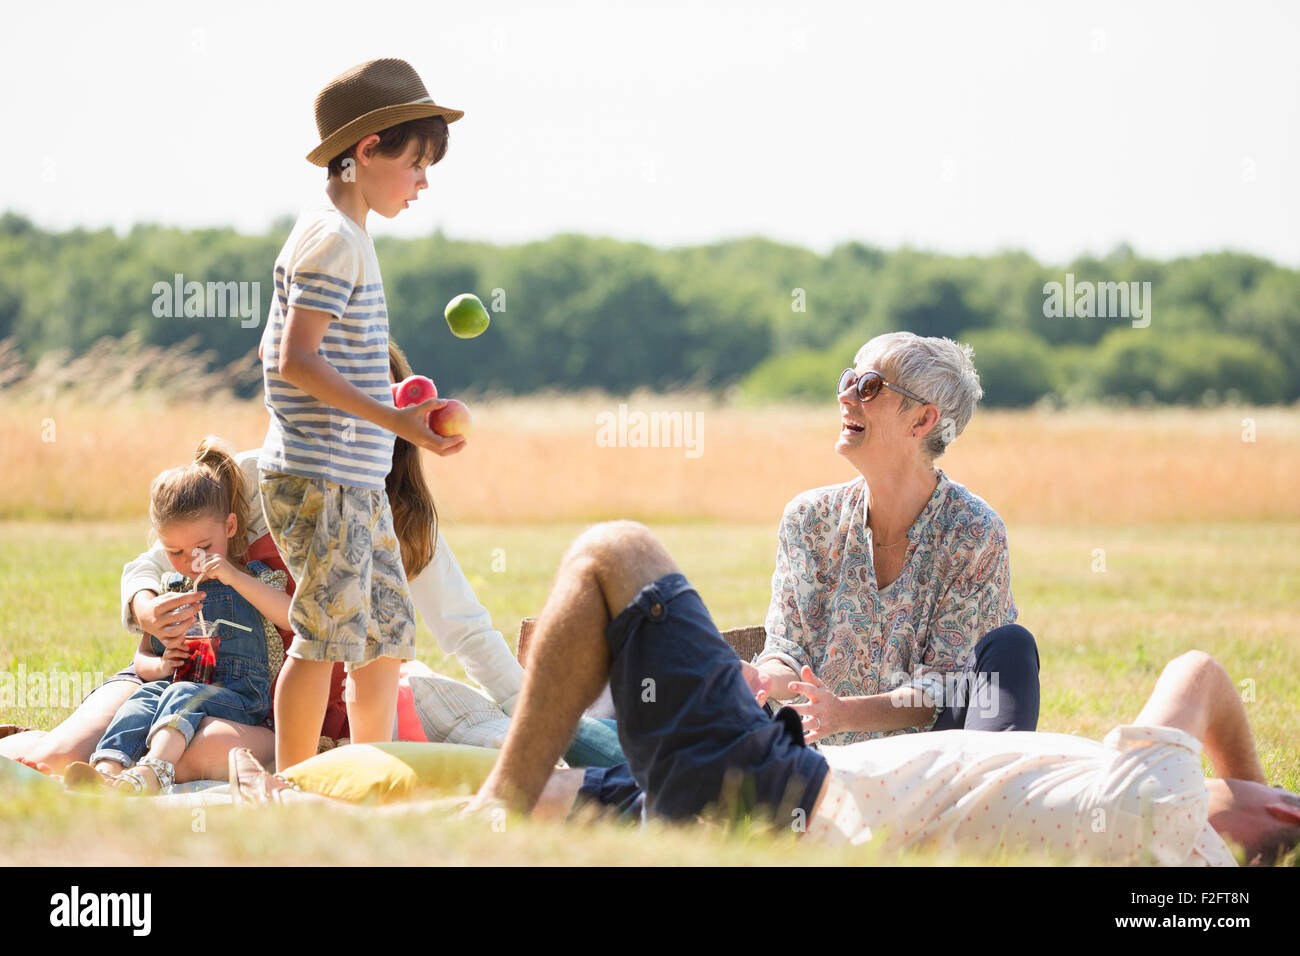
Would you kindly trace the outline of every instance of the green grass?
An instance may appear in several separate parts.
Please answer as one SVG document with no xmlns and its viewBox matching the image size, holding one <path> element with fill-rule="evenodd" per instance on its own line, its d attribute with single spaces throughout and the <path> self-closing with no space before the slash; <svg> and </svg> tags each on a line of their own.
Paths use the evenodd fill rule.
<svg viewBox="0 0 1300 956">
<path fill-rule="evenodd" d="M 1041 650 L 1043 701 L 1040 729 L 1098 738 L 1136 715 L 1166 660 L 1198 647 L 1219 659 L 1243 689 L 1263 763 L 1273 782 L 1300 791 L 1300 612 L 1293 597 L 1299 524 L 1185 524 L 1171 527 L 1011 528 L 1014 593 L 1023 623 L 1035 633 Z M 0 863 L 356 863 L 379 862 L 716 863 L 859 862 L 877 859 L 869 849 L 835 851 L 753 833 L 710 831 L 636 833 L 608 825 L 560 828 L 513 820 L 502 834 L 435 814 L 337 817 L 318 809 L 239 815 L 217 807 L 197 818 L 190 810 L 160 811 L 141 801 L 85 801 L 59 795 L 15 797 L 0 800 Z M 135 641 L 118 626 L 119 568 L 145 546 L 140 524 L 0 523 L 0 671 L 113 672 L 128 661 Z M 512 647 L 520 619 L 540 610 L 559 559 L 580 525 L 505 526 L 445 523 L 444 531 L 475 589 Z M 773 526 L 701 523 L 655 527 L 724 628 L 764 621 L 775 542 Z M 6 709 L 0 720 L 50 728 L 69 710 L 26 707 Z M 418 646 L 421 659 L 444 674 L 465 676 L 457 661 L 444 657 L 422 624 Z M 1098 548 L 1104 549 L 1105 571 L 1093 571 Z M 918 857 L 927 862 L 956 862 L 948 858 Z"/>
</svg>

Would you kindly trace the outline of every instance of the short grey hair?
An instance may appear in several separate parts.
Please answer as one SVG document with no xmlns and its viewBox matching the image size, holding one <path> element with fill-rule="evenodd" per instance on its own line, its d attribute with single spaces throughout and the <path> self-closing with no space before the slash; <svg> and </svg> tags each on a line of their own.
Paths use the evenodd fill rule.
<svg viewBox="0 0 1300 956">
<path fill-rule="evenodd" d="M 861 347 L 854 358 L 855 366 L 867 365 L 880 371 L 888 380 L 908 389 L 938 407 L 940 420 L 925 437 L 923 449 L 932 460 L 942 456 L 947 447 L 968 424 L 983 393 L 973 361 L 974 350 L 969 346 L 943 337 L 921 337 L 909 332 L 893 332 L 876 336 Z M 918 404 L 901 394 L 902 410 L 906 411 Z"/>
</svg>

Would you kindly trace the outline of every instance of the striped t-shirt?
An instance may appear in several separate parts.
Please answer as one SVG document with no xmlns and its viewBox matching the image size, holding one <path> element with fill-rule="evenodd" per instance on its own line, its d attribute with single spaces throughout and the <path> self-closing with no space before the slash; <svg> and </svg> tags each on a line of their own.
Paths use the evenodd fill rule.
<svg viewBox="0 0 1300 956">
<path fill-rule="evenodd" d="M 318 352 L 350 383 L 375 399 L 391 405 L 388 352 L 388 321 L 378 261 L 370 236 L 332 203 L 303 212 L 275 261 L 275 295 L 262 341 L 265 402 L 271 419 L 257 464 L 261 470 L 314 478 L 371 490 L 384 490 L 394 445 L 394 433 L 325 404 L 284 379 L 277 369 L 287 313 L 291 306 L 328 312 L 333 318 Z"/>
</svg>

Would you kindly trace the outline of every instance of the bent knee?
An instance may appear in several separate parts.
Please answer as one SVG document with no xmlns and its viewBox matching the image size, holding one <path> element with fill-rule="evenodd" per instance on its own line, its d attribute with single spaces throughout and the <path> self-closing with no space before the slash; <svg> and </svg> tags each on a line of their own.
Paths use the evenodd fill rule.
<svg viewBox="0 0 1300 956">
<path fill-rule="evenodd" d="M 612 554 L 643 549 L 648 546 L 658 547 L 658 541 L 648 527 L 636 521 L 621 519 L 603 522 L 592 525 L 579 534 L 570 547 L 567 556 L 568 560 L 591 559 L 601 563 Z"/>
<path fill-rule="evenodd" d="M 1007 624 L 988 632 L 981 640 L 980 644 L 997 644 L 1014 651 L 1037 654 L 1037 647 L 1035 638 L 1026 628 L 1018 624 Z"/>
<path fill-rule="evenodd" d="M 1166 666 L 1166 670 L 1174 670 L 1179 672 L 1199 675 L 1210 674 L 1221 674 L 1227 678 L 1227 672 L 1219 662 L 1209 654 L 1198 649 L 1194 649 L 1186 652 L 1175 658 Z"/>
</svg>

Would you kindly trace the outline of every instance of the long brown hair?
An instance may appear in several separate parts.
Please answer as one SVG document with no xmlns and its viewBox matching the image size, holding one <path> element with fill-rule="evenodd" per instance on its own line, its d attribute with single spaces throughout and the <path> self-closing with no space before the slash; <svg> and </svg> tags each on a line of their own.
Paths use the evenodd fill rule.
<svg viewBox="0 0 1300 956">
<path fill-rule="evenodd" d="M 192 462 L 161 472 L 153 481 L 150 488 L 150 517 L 155 529 L 174 523 L 209 518 L 225 523 L 229 514 L 235 513 L 238 528 L 227 544 L 227 559 L 242 567 L 247 552 L 248 506 L 244 491 L 244 476 L 224 441 L 214 435 L 209 435 L 200 442 Z"/>
<path fill-rule="evenodd" d="M 432 559 L 436 545 L 438 516 L 434 500 L 425 481 L 418 447 L 396 435 L 391 468 L 386 478 L 386 486 L 406 575 L 409 580 L 426 567 Z M 399 382 L 413 374 L 411 367 L 404 353 L 390 337 L 389 342 L 389 362 L 394 380 Z"/>
</svg>

